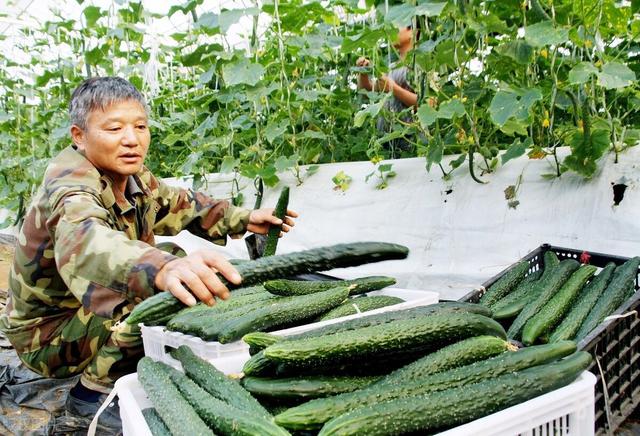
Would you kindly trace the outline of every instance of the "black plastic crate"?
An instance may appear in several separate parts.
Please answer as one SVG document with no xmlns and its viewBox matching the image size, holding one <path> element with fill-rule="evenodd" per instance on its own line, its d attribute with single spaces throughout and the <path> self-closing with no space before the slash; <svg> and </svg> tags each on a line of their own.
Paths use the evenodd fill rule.
<svg viewBox="0 0 640 436">
<path fill-rule="evenodd" d="M 602 323 L 582 341 L 578 345 L 579 349 L 590 352 L 595 359 L 589 369 L 597 378 L 595 389 L 595 424 L 596 434 L 607 434 L 616 430 L 626 418 L 630 416 L 640 403 L 640 315 L 640 292 L 637 292 L 629 299 L 607 320 Z M 543 244 L 522 258 L 530 263 L 529 273 L 544 267 L 543 254 L 551 249 L 561 260 L 569 258 L 587 262 L 598 267 L 603 267 L 609 262 L 613 262 L 618 266 L 629 259 L 618 256 L 554 246 Z M 477 303 L 484 292 L 488 288 L 515 265 L 515 264 L 483 283 L 481 287 L 465 295 L 461 300 Z M 636 291 L 639 287 L 638 277 L 636 277 Z"/>
</svg>

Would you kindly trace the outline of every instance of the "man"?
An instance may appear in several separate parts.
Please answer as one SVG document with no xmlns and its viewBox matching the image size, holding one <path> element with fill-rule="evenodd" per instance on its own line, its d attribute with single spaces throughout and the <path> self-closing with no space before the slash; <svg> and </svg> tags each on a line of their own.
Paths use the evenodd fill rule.
<svg viewBox="0 0 640 436">
<path fill-rule="evenodd" d="M 72 145 L 51 160 L 42 184 L 27 213 L 19 235 L 10 280 L 10 295 L 5 312 L 0 316 L 0 326 L 27 367 L 44 376 L 60 378 L 81 374 L 80 380 L 70 393 L 66 410 L 76 415 L 93 416 L 116 379 L 135 370 L 136 363 L 143 354 L 139 329 L 131 326 L 113 333 L 111 327 L 129 313 L 134 305 L 161 290 L 170 292 L 187 305 L 196 304 L 196 298 L 210 305 L 218 298 L 229 298 L 228 289 L 214 273 L 218 272 L 236 286 L 242 280 L 234 267 L 220 255 L 210 251 L 201 251 L 179 258 L 155 247 L 154 234 L 174 235 L 184 229 L 219 244 L 225 244 L 227 235 L 239 238 L 246 230 L 266 234 L 270 224 L 282 225 L 283 232 L 289 231 L 296 213 L 288 210 L 284 222 L 273 215 L 273 209 L 246 210 L 192 191 L 169 187 L 142 166 L 150 143 L 146 103 L 138 90 L 126 80 L 114 77 L 86 79 L 73 93 L 70 104 Z M 119 426 L 116 407 L 102 420 L 106 426 Z"/>
</svg>

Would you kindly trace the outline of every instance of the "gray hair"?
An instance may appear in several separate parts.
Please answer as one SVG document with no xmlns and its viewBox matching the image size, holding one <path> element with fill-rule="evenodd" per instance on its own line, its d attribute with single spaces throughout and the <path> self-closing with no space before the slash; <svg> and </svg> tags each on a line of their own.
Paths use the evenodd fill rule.
<svg viewBox="0 0 640 436">
<path fill-rule="evenodd" d="M 97 109 L 103 110 L 107 107 L 114 103 L 129 100 L 133 100 L 139 102 L 147 113 L 148 109 L 144 98 L 133 84 L 126 80 L 118 77 L 93 77 L 82 82 L 73 92 L 69 106 L 69 115 L 72 124 L 76 125 L 85 131 L 87 127 L 87 120 L 90 112 Z"/>
</svg>

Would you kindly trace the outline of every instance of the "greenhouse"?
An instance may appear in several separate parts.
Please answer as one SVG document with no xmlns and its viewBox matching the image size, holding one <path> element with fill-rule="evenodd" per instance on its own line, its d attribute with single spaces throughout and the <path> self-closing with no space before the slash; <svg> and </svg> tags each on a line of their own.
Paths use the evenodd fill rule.
<svg viewBox="0 0 640 436">
<path fill-rule="evenodd" d="M 436 434 L 444 436 L 640 435 L 640 146 L 640 1 L 590 0 L 169 0 L 5 0 L 0 11 L 0 435 L 373 435 Z"/>
</svg>

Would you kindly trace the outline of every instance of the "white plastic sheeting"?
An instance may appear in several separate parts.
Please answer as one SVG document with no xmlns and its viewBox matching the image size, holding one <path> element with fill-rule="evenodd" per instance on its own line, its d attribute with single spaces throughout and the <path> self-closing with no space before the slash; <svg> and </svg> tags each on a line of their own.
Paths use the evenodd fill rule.
<svg viewBox="0 0 640 436">
<path fill-rule="evenodd" d="M 396 278 L 400 287 L 440 292 L 441 299 L 457 299 L 543 243 L 625 256 L 640 255 L 640 232 L 639 179 L 640 147 L 625 151 L 616 165 L 613 154 L 604 157 L 600 170 L 590 181 L 568 172 L 558 179 L 546 180 L 540 175 L 554 172 L 553 159 L 531 160 L 525 156 L 509 162 L 494 173 L 480 176 L 487 184 L 478 184 L 469 177 L 466 164 L 454 171 L 451 178 L 445 181 L 437 166 L 427 173 L 423 157 L 389 161 L 397 175 L 384 190 L 377 190 L 374 176 L 366 184 L 365 177 L 375 168 L 370 161 L 321 165 L 320 170 L 298 186 L 291 174 L 283 174 L 281 184 L 265 193 L 263 206 L 273 206 L 284 183 L 291 187 L 290 207 L 301 214 L 295 228 L 280 241 L 277 251 L 281 253 L 351 241 L 386 241 L 407 245 L 411 251 L 408 259 L 337 270 L 330 273 L 345 278 L 376 274 L 390 275 Z M 183 232 L 173 240 L 189 252 L 201 248 L 214 248 L 231 257 L 247 258 L 244 240 L 233 240 L 224 249 Z M 229 174 L 210 175 L 206 191 L 216 197 L 228 197 L 231 187 Z M 354 180 L 346 192 L 335 191 L 331 177 L 342 170 Z M 521 177 L 516 197 L 520 204 L 515 208 L 509 207 L 504 191 L 509 185 L 516 185 Z M 620 205 L 613 206 L 613 183 L 624 183 L 628 186 Z M 253 205 L 255 191 L 251 182 L 246 180 L 241 183 L 247 206 Z M 172 184 L 187 185 L 188 181 L 167 180 Z"/>
</svg>

